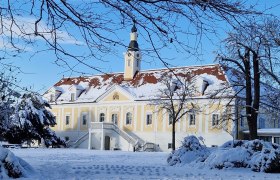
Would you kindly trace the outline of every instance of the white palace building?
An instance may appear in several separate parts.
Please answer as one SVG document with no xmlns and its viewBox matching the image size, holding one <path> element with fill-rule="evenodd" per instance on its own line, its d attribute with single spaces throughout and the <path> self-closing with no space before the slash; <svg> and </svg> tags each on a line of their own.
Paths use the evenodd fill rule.
<svg viewBox="0 0 280 180">
<path fill-rule="evenodd" d="M 165 99 L 160 94 L 160 89 L 164 88 L 164 84 L 161 81 L 162 77 L 167 73 L 171 72 L 182 79 L 186 79 L 190 73 L 195 80 L 196 92 L 192 98 L 196 105 L 200 107 L 200 111 L 187 113 L 176 124 L 176 146 L 178 147 L 185 136 L 190 135 L 195 135 L 203 138 L 204 143 L 208 146 L 213 146 L 220 145 L 229 140 L 240 137 L 242 131 L 248 129 L 242 119 L 237 120 L 241 111 L 236 105 L 236 100 L 229 96 L 235 91 L 231 88 L 228 88 L 230 83 L 226 74 L 220 65 L 211 65 L 180 67 L 165 69 L 141 70 L 141 53 L 137 41 L 137 28 L 133 26 L 130 36 L 130 43 L 124 58 L 124 73 L 117 73 L 103 74 L 91 76 L 64 78 L 59 81 L 44 94 L 44 97 L 48 99 L 52 107 L 51 110 L 56 117 L 57 125 L 53 128 L 59 136 L 65 138 L 69 146 L 75 148 L 82 148 L 108 150 L 145 151 L 169 151 L 171 147 L 171 128 L 170 115 L 165 111 L 160 109 L 159 105 L 154 105 L 150 102 L 160 99 Z M 270 138 L 276 142 L 279 142 L 280 132 L 273 135 L 269 134 Z M 227 89 L 227 94 L 217 93 L 220 89 Z M 185 105 L 185 110 L 189 109 L 191 101 L 187 101 Z M 216 93 L 218 98 L 213 98 L 212 93 Z"/>
</svg>

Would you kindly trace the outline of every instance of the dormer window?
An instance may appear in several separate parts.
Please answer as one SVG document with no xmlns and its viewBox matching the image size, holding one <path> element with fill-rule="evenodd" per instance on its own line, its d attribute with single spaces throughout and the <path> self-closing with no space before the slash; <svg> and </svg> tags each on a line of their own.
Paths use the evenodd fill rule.
<svg viewBox="0 0 280 180">
<path fill-rule="evenodd" d="M 202 95 L 204 95 L 206 90 L 209 85 L 209 82 L 205 80 L 203 80 L 202 87 L 202 93 L 201 91 Z"/>
<path fill-rule="evenodd" d="M 71 101 L 74 101 L 75 99 L 75 93 L 71 93 Z"/>
<path fill-rule="evenodd" d="M 48 97 L 46 98 L 50 101 L 48 102 L 53 102 L 57 101 L 57 100 L 61 94 L 62 94 L 63 90 L 62 88 L 57 86 L 53 86 L 48 92 Z"/>
</svg>

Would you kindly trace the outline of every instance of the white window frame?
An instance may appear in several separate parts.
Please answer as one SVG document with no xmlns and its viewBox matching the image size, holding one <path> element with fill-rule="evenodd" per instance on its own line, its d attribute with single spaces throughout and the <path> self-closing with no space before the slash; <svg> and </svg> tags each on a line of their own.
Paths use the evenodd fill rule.
<svg viewBox="0 0 280 180">
<path fill-rule="evenodd" d="M 106 118 L 105 113 L 101 112 L 100 114 L 99 112 L 99 122 L 105 122 L 105 116 Z"/>
<path fill-rule="evenodd" d="M 118 114 L 116 113 L 112 113 L 111 118 L 112 123 L 115 123 L 113 124 L 118 125 Z"/>
<path fill-rule="evenodd" d="M 66 126 L 70 126 L 71 117 L 68 113 L 66 116 L 65 114 L 65 124 Z M 68 124 L 67 121 L 67 117 L 69 117 L 68 120 Z"/>
<path fill-rule="evenodd" d="M 71 95 L 70 100 L 71 101 L 75 101 L 75 93 L 71 93 L 70 97 Z"/>
<path fill-rule="evenodd" d="M 189 116 L 189 126 L 195 126 L 196 124 L 196 115 L 194 113 L 190 113 Z M 191 123 L 192 121 L 191 122 L 192 118 L 191 119 L 192 115 L 194 118 L 194 124 Z"/>
<path fill-rule="evenodd" d="M 280 137 L 276 136 L 274 136 L 273 139 L 274 143 L 280 144 Z"/>
<path fill-rule="evenodd" d="M 211 121 L 212 127 L 218 126 L 219 124 L 219 114 L 217 113 L 213 113 L 211 117 Z M 214 119 L 215 115 L 217 119 Z"/>
<path fill-rule="evenodd" d="M 147 113 L 146 116 L 146 125 L 152 125 L 153 121 L 152 117 L 153 119 L 152 114 L 153 113 Z"/>
<path fill-rule="evenodd" d="M 125 117 L 126 123 L 125 121 L 126 125 L 131 125 L 132 123 L 132 113 L 131 112 L 127 112 L 126 115 L 126 119 Z M 128 116 L 129 115 L 131 116 Z"/>
<path fill-rule="evenodd" d="M 88 113 L 82 113 L 82 120 L 81 118 L 82 122 L 82 125 L 85 126 L 88 124 Z M 84 116 L 85 118 L 85 124 L 84 121 Z"/>
<path fill-rule="evenodd" d="M 170 113 L 168 113 L 168 124 L 169 126 L 172 125 L 173 119 L 172 118 L 172 114 Z"/>
</svg>

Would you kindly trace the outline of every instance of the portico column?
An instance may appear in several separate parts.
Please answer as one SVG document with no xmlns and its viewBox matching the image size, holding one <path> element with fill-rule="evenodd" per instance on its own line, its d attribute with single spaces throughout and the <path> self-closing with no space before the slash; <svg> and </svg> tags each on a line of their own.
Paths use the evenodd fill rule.
<svg viewBox="0 0 280 180">
<path fill-rule="evenodd" d="M 101 140 L 101 150 L 104 150 L 104 126 L 103 128 L 104 123 L 102 121 L 102 127 Z"/>
</svg>

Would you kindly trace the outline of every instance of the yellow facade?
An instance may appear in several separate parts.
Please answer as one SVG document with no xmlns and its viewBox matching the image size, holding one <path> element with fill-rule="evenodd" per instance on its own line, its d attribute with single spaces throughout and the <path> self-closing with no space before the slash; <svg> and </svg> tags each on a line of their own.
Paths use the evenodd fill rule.
<svg viewBox="0 0 280 180">
<path fill-rule="evenodd" d="M 71 131 L 76 130 L 87 131 L 90 126 L 89 125 L 90 122 L 99 122 L 99 118 L 100 113 L 105 113 L 105 122 L 112 122 L 112 115 L 115 114 L 117 115 L 117 126 L 122 129 L 126 131 L 159 132 L 172 132 L 172 125 L 168 123 L 169 114 L 164 111 L 165 110 L 160 110 L 154 106 L 147 104 L 139 103 L 131 104 L 131 102 L 122 104 L 117 104 L 124 99 L 118 99 L 120 100 L 109 104 L 100 106 L 96 104 L 92 104 L 80 106 L 74 105 L 68 105 L 64 109 L 63 105 L 54 106 L 52 110 L 51 110 L 56 117 L 57 125 L 51 128 L 56 131 Z M 185 114 L 176 124 L 176 132 L 181 132 L 196 133 L 200 128 L 204 134 L 207 126 L 208 128 L 208 132 L 213 133 L 220 133 L 222 130 L 222 125 L 212 126 L 212 114 L 217 114 L 222 118 L 223 106 L 219 105 L 214 105 L 207 111 L 205 110 L 195 113 L 195 125 L 190 125 L 190 114 Z M 126 117 L 127 113 L 131 113 L 132 122 L 129 124 L 126 123 Z M 152 115 L 152 120 L 151 124 L 147 124 L 147 115 Z M 82 121 L 83 115 L 86 115 L 88 121 L 84 125 Z M 66 124 L 66 116 L 69 116 L 69 122 L 70 123 Z M 226 125 L 232 128 L 232 122 Z M 111 100 L 109 96 L 107 99 Z"/>
</svg>

